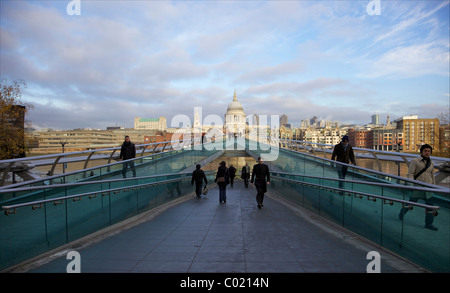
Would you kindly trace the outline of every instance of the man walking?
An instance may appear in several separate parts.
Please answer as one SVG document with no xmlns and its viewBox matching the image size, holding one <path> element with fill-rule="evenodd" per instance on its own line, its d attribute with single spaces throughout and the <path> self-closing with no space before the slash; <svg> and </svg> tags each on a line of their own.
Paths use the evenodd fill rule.
<svg viewBox="0 0 450 293">
<path fill-rule="evenodd" d="M 269 167 L 265 164 L 263 164 L 263 159 L 260 157 L 258 157 L 258 164 L 255 164 L 252 171 L 251 184 L 255 183 L 254 184 L 257 190 L 257 192 L 256 199 L 258 208 L 260 209 L 263 207 L 264 193 L 267 192 L 267 184 L 270 184 L 270 176 Z"/>
<path fill-rule="evenodd" d="M 336 160 L 336 161 L 348 164 L 352 163 L 356 165 L 355 157 L 352 146 L 348 143 L 349 139 L 347 135 L 345 135 L 340 143 L 335 145 L 332 155 L 331 160 Z M 340 164 L 338 164 L 337 168 L 339 179 L 345 179 L 346 173 L 347 175 L 348 166 Z M 339 180 L 339 188 L 343 188 L 343 182 Z"/>
<path fill-rule="evenodd" d="M 136 157 L 136 149 L 134 143 L 130 142 L 130 138 L 127 134 L 127 136 L 125 136 L 125 140 L 122 145 L 119 159 L 124 161 L 123 163 L 123 167 L 122 172 L 123 178 L 126 178 L 127 166 L 129 165 L 133 173 L 133 177 L 136 177 L 136 172 L 134 162 L 134 160 L 130 160 Z"/>
<path fill-rule="evenodd" d="M 199 164 L 196 165 L 196 170 L 194 170 L 192 174 L 191 185 L 193 185 L 195 181 L 196 185 L 196 192 L 197 198 L 201 198 L 201 197 L 203 182 L 204 180 L 206 185 L 208 184 L 207 179 L 207 178 L 204 171 L 201 169 L 201 165 Z"/>
<path fill-rule="evenodd" d="M 432 153 L 432 148 L 429 144 L 425 144 L 420 147 L 421 156 L 417 158 L 413 159 L 409 165 L 407 177 L 411 179 L 421 181 L 426 183 L 435 184 L 434 169 L 434 165 L 430 157 Z M 433 193 L 429 192 L 417 193 L 416 192 L 412 193 L 416 195 L 414 197 L 410 197 L 410 201 L 416 202 L 420 199 L 424 200 L 426 205 L 433 205 L 433 203 L 430 199 Z M 425 228 L 435 231 L 439 229 L 433 225 L 434 215 L 427 210 L 425 216 Z M 399 218 L 403 221 L 404 216 L 408 211 L 410 209 L 405 207 L 400 210 Z"/>
</svg>

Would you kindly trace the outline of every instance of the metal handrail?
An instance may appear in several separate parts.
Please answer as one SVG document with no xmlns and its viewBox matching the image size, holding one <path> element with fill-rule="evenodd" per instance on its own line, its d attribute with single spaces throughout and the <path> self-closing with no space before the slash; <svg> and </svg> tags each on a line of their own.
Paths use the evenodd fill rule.
<svg viewBox="0 0 450 293">
<path fill-rule="evenodd" d="M 142 184 L 133 185 L 110 189 L 78 194 L 73 195 L 42 200 L 10 205 L 2 206 L 2 210 L 4 210 L 6 215 L 13 213 L 16 213 L 16 208 L 31 206 L 35 209 L 42 207 L 42 204 L 50 202 L 54 202 L 55 204 L 60 204 L 62 200 L 73 199 L 73 200 L 78 199 L 79 200 L 83 197 L 89 196 L 91 198 L 96 197 L 97 194 L 108 195 L 112 192 L 116 192 L 124 190 L 148 187 L 154 185 L 159 185 L 191 179 L 188 176 L 183 178 L 171 179 L 157 182 L 153 182 Z M 436 211 L 440 209 L 440 207 L 404 200 L 368 193 L 338 188 L 288 178 L 277 176 L 273 176 L 277 179 L 297 184 L 310 186 L 325 190 L 338 191 L 350 196 L 353 194 L 355 197 L 362 198 L 364 195 L 369 200 L 377 201 L 375 199 L 382 199 L 385 204 L 392 204 L 395 202 L 401 203 L 403 207 L 409 207 L 411 210 L 413 206 L 416 206 L 430 210 L 434 215 L 438 215 Z M 150 176 L 148 177 L 153 177 L 173 175 L 180 175 L 180 173 L 171 173 L 173 174 Z M 368 182 L 354 181 L 357 183 L 366 183 Z M 418 189 L 430 191 L 429 189 L 423 188 Z M 72 186 L 78 184 L 66 184 Z M 214 173 L 214 171 L 210 171 L 207 173 Z M 396 187 L 390 185 L 384 184 L 391 187 Z M 191 173 L 181 173 L 187 175 Z M 9 211 L 14 209 L 14 212 Z M 118 181 L 117 180 L 110 180 L 112 181 Z M 375 184 L 378 185 L 384 185 L 382 184 Z M 89 182 L 93 184 L 95 182 Z M 418 188 L 410 187 L 416 189 Z"/>
<path fill-rule="evenodd" d="M 33 210 L 37 209 L 42 207 L 42 204 L 50 202 L 54 202 L 55 205 L 62 204 L 62 200 L 72 199 L 75 201 L 79 200 L 83 197 L 89 196 L 90 199 L 95 198 L 97 194 L 101 194 L 103 196 L 111 194 L 111 192 L 116 193 L 125 190 L 133 189 L 132 190 L 138 189 L 147 188 L 154 185 L 160 185 L 169 183 L 182 181 L 190 179 L 189 177 L 184 177 L 182 178 L 170 179 L 156 182 L 152 182 L 141 184 L 126 186 L 110 189 L 105 189 L 103 190 L 84 193 L 54 198 L 41 200 L 22 203 L 18 204 L 2 206 L 1 209 L 4 210 L 6 215 L 16 213 L 16 209 L 21 207 L 32 206 Z M 158 177 L 172 175 L 190 175 L 193 173 L 172 173 L 172 174 L 149 176 L 149 178 L 154 177 Z M 213 173 L 215 171 L 205 171 L 206 174 Z M 65 186 L 73 186 L 78 184 L 68 184 Z M 120 180 L 119 178 L 115 180 L 111 180 L 111 182 Z M 11 210 L 15 210 L 12 213 Z"/>
<path fill-rule="evenodd" d="M 162 177 L 166 176 L 185 175 L 191 175 L 191 172 L 181 172 L 179 173 L 173 173 L 154 175 L 145 176 L 128 178 L 122 178 L 103 180 L 92 181 L 80 182 L 64 183 L 55 185 L 41 186 L 34 186 L 11 189 L 6 189 L 0 190 L 0 194 L 15 192 L 31 191 L 48 190 L 55 188 L 63 188 L 68 187 L 81 186 L 95 184 L 102 184 L 114 182 L 127 181 L 143 179 L 148 179 Z M 211 170 L 206 170 L 205 173 L 209 175 L 216 171 Z M 151 182 L 154 183 L 156 182 Z"/>
<path fill-rule="evenodd" d="M 410 158 L 416 158 L 417 154 L 406 153 L 402 152 L 386 151 L 377 150 L 362 148 L 353 147 L 353 150 L 364 152 L 387 155 L 392 156 L 402 156 Z M 280 141 L 285 141 L 289 142 L 305 144 L 314 145 L 325 147 L 329 147 L 333 149 L 335 145 L 319 143 L 304 141 L 293 140 L 285 139 L 280 139 Z M 440 157 L 431 156 L 430 158 L 433 160 L 446 162 L 450 162 L 450 158 Z"/>
<path fill-rule="evenodd" d="M 186 176 L 185 178 L 171 179 L 162 181 L 136 185 L 126 186 L 118 188 L 101 190 L 101 191 L 90 192 L 67 196 L 48 199 L 17 204 L 8 206 L 2 206 L 2 208 L 5 212 L 6 216 L 12 213 L 16 214 L 16 208 L 31 206 L 33 207 L 33 210 L 42 207 L 42 204 L 49 202 L 54 202 L 56 206 L 58 204 L 62 204 L 62 200 L 72 199 L 76 201 L 75 199 L 81 200 L 81 197 L 90 196 L 90 198 L 94 198 L 98 194 L 104 195 L 108 195 L 112 192 L 119 192 L 123 190 L 142 188 L 147 187 L 153 185 L 159 185 L 173 182 L 182 181 L 188 179 Z M 9 211 L 14 209 L 14 212 Z M 38 208 L 36 205 L 40 205 Z"/>
<path fill-rule="evenodd" d="M 374 173 L 385 177 L 390 177 L 398 180 L 402 180 L 413 184 L 426 186 L 432 188 L 444 189 L 444 187 L 437 185 L 430 184 L 425 182 L 414 180 L 409 178 L 396 175 L 382 172 L 371 169 L 368 169 L 360 166 L 348 164 L 341 162 L 336 161 L 326 158 L 324 158 L 305 153 L 298 151 L 290 149 L 285 149 L 290 151 L 310 158 L 316 160 L 322 160 L 330 163 L 331 164 L 337 164 L 345 166 L 356 169 L 362 170 L 368 172 Z"/>
<path fill-rule="evenodd" d="M 55 154 L 45 155 L 33 157 L 16 158 L 14 159 L 0 160 L 1 163 L 7 163 L 14 162 L 27 161 L 41 159 L 56 158 L 62 156 L 60 155 L 66 156 L 70 156 L 82 154 L 87 154 L 95 152 L 102 152 L 116 150 L 120 150 L 121 146 L 116 146 L 118 147 L 106 148 L 102 149 L 88 150 L 76 152 L 61 153 Z M 192 141 L 200 142 L 201 138 L 196 137 L 192 137 L 187 144 L 186 140 L 175 140 L 143 144 L 136 145 L 136 148 L 142 147 L 146 147 L 154 145 L 157 146 L 162 144 L 166 145 L 181 142 L 186 142 L 187 146 L 192 146 Z"/>
<path fill-rule="evenodd" d="M 360 184 L 376 186 L 393 188 L 400 189 L 405 189 L 417 191 L 428 192 L 448 194 L 448 189 L 440 186 L 436 186 L 436 188 L 424 187 L 415 186 L 401 185 L 385 183 L 355 180 L 342 179 L 338 178 L 326 177 L 306 175 L 302 174 L 294 173 L 290 173 L 275 171 L 271 171 L 271 173 L 276 174 L 280 174 L 292 176 L 298 176 L 315 179 L 321 179 L 326 180 L 339 181 L 354 184 Z M 280 178 L 285 178 L 284 176 Z"/>
<path fill-rule="evenodd" d="M 277 176 L 273 176 L 277 179 L 297 184 L 310 186 L 315 187 L 321 189 L 336 191 L 342 192 L 345 195 L 351 196 L 353 194 L 358 198 L 367 197 L 368 200 L 376 201 L 376 199 L 382 199 L 384 204 L 388 204 L 393 205 L 394 201 L 402 204 L 402 207 L 407 207 L 411 210 L 413 206 L 415 206 L 427 209 L 437 217 L 437 211 L 441 208 L 438 206 L 430 205 L 404 200 L 389 197 L 362 192 L 356 191 L 351 191 L 344 189 L 333 187 L 312 183 L 296 180 Z"/>
<path fill-rule="evenodd" d="M 15 162 L 28 161 L 32 161 L 44 159 L 48 159 L 57 158 L 63 156 L 69 156 L 80 155 L 89 154 L 97 152 L 103 152 L 116 150 L 120 150 L 120 146 L 117 147 L 100 149 L 90 150 L 89 150 L 74 152 L 61 153 L 45 155 L 33 157 L 26 157 L 22 158 L 10 159 L 0 161 L 0 162 L 4 163 Z M 156 144 L 161 144 L 161 142 L 159 143 L 153 143 L 138 145 L 136 145 L 136 149 L 137 148 L 141 146 L 146 146 Z"/>
<path fill-rule="evenodd" d="M 101 152 L 112 151 L 108 158 L 108 155 L 98 159 L 108 159 L 108 163 L 110 162 L 114 153 L 122 147 L 118 146 L 118 147 L 101 149 L 90 150 L 77 152 L 64 153 L 47 155 L 41 156 L 20 158 L 4 160 L 0 161 L 0 163 L 7 164 L 6 169 L 2 172 L 1 185 L 3 185 L 6 178 L 7 174 L 15 163 L 26 162 L 39 162 L 39 160 L 54 159 L 54 161 L 47 163 L 38 164 L 35 166 L 40 166 L 51 165 L 50 176 L 48 177 L 52 177 L 57 164 L 62 163 L 81 161 L 85 161 L 84 168 L 85 170 L 88 163 L 94 153 Z M 162 143 L 151 143 L 149 144 L 136 145 L 139 147 L 144 146 L 144 150 L 149 145 L 155 145 L 154 151 L 156 151 L 156 147 Z M 88 154 L 87 158 L 83 157 L 80 160 L 80 155 Z M 67 157 L 74 156 L 73 155 L 79 156 L 75 158 L 64 159 Z M 175 142 L 177 141 L 169 141 L 167 142 L 162 142 L 167 144 Z M 28 182 L 24 184 L 28 184 L 30 181 Z"/>
<path fill-rule="evenodd" d="M 18 186 L 32 184 L 40 181 L 44 181 L 56 179 L 60 177 L 62 177 L 76 174 L 93 170 L 100 168 L 103 168 L 120 164 L 124 162 L 125 161 L 121 161 L 119 162 L 109 163 L 104 165 L 98 166 L 93 167 L 80 170 L 73 171 L 68 173 L 59 174 L 46 177 L 47 178 L 43 178 L 32 180 L 26 181 L 11 185 L 1 186 L 0 184 L 0 191 L 4 189 L 18 188 Z M 129 159 L 130 161 L 133 160 L 139 160 L 151 157 L 157 154 L 155 153 L 151 153 L 151 154 L 144 156 L 139 157 L 137 158 Z M 164 153 L 169 154 L 173 152 L 176 152 L 178 150 L 170 150 Z M 194 138 L 190 143 L 189 146 L 191 146 L 192 141 L 194 141 L 199 140 Z M 61 156 L 61 154 L 59 155 L 51 155 L 54 156 Z M 172 142 L 180 142 L 178 141 L 169 141 Z M 82 151 L 85 152 L 93 152 L 91 151 Z M 0 162 L 4 162 L 5 161 L 0 161 Z M 159 144 L 161 143 L 157 143 L 155 144 Z M 77 153 L 81 153 L 83 152 L 79 152 Z M 61 184 L 57 185 L 61 186 Z"/>
<path fill-rule="evenodd" d="M 100 166 L 93 167 L 80 170 L 78 170 L 66 173 L 49 176 L 45 178 L 38 179 L 26 181 L 12 185 L 2 186 L 0 186 L 0 192 L 3 190 L 11 190 L 11 188 L 14 188 L 14 190 L 19 190 L 17 189 L 21 188 L 16 186 L 32 184 L 41 181 L 45 181 L 57 179 L 57 178 L 62 177 L 73 175 L 80 173 L 91 171 L 100 168 L 110 167 L 112 166 L 121 164 L 126 161 L 133 161 L 138 160 L 156 155 L 156 154 L 153 153 L 146 156 L 140 157 L 118 162 L 111 163 Z M 61 186 L 64 184 L 57 184 L 57 186 Z M 47 188 L 53 185 L 46 185 Z M 170 153 L 170 150 L 169 152 L 166 153 Z"/>
<path fill-rule="evenodd" d="M 53 176 L 53 172 L 57 164 L 68 163 L 79 161 L 85 161 L 84 170 L 85 172 L 88 163 L 94 153 L 111 151 L 111 154 L 100 157 L 93 157 L 92 160 L 103 159 L 107 159 L 109 163 L 113 157 L 113 154 L 118 150 L 120 150 L 121 146 L 108 148 L 66 153 L 54 154 L 41 156 L 20 158 L 4 160 L 1 160 L 0 163 L 5 164 L 6 168 L 0 173 L 4 175 L 0 177 L 0 188 L 4 187 L 2 185 L 6 179 L 7 174 L 16 162 L 34 162 L 47 159 L 54 159 L 54 161 L 47 163 L 39 164 L 39 166 L 52 165 L 50 173 L 50 177 Z M 154 146 L 152 153 L 155 154 L 158 148 L 162 151 L 171 149 L 174 151 L 188 147 L 190 147 L 201 144 L 201 138 L 195 136 L 190 138 L 181 140 L 175 140 L 160 142 L 136 145 L 137 150 L 142 147 L 141 157 L 136 159 L 140 159 L 144 157 L 143 155 L 148 146 Z M 68 157 L 76 155 L 80 156 L 88 153 L 87 157 L 66 158 Z M 180 143 L 176 150 L 174 147 L 166 148 L 168 145 L 172 146 L 176 143 Z M 24 184 L 26 184 L 36 180 L 31 180 Z"/>
<path fill-rule="evenodd" d="M 13 192 L 34 191 L 43 190 L 49 190 L 53 188 L 61 188 L 79 186 L 107 183 L 125 181 L 135 180 L 156 178 L 160 177 L 180 175 L 190 175 L 193 173 L 187 172 L 182 172 L 178 173 L 173 173 L 154 175 L 136 177 L 128 178 L 122 178 L 102 180 L 80 182 L 64 183 L 56 185 L 40 186 L 34 186 L 18 188 L 11 190 L 6 189 L 0 190 L 0 194 L 8 193 Z M 318 179 L 348 182 L 346 183 L 361 184 L 393 188 L 414 190 L 418 191 L 448 194 L 448 190 L 439 186 L 435 186 L 438 188 L 420 187 L 416 186 L 400 185 L 386 183 L 355 180 L 343 179 L 328 177 L 318 176 L 314 176 L 296 173 L 291 173 L 276 171 L 271 171 L 272 174 L 279 174 L 293 176 L 299 176 L 314 179 Z M 214 170 L 206 170 L 205 173 L 209 175 L 214 173 Z"/>
<path fill-rule="evenodd" d="M 5 163 L 15 162 L 26 161 L 41 159 L 55 158 L 62 156 L 71 156 L 76 155 L 87 154 L 97 152 L 102 152 L 116 150 L 120 150 L 121 146 L 116 146 L 118 147 L 106 148 L 102 149 L 88 150 L 76 152 L 61 153 L 32 157 L 28 157 L 12 159 L 2 160 L 0 162 Z M 183 142 L 183 140 L 175 140 L 173 141 L 168 141 L 152 143 L 136 145 L 136 148 L 149 146 L 154 145 L 166 144 L 178 142 Z M 197 138 L 192 138 L 195 139 Z"/>
</svg>

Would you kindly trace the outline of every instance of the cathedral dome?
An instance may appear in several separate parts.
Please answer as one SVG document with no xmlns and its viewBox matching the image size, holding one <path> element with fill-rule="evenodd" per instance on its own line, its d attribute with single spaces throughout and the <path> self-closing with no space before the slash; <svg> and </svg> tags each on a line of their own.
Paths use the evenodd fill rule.
<svg viewBox="0 0 450 293">
<path fill-rule="evenodd" d="M 236 92 L 235 90 L 233 101 L 228 105 L 227 112 L 232 112 L 230 111 L 236 112 L 234 111 L 239 111 L 243 112 L 243 108 L 240 102 L 237 99 Z"/>
<path fill-rule="evenodd" d="M 243 108 L 241 104 L 237 99 L 236 91 L 235 89 L 233 100 L 228 106 L 227 111 L 225 115 L 226 127 L 226 133 L 230 136 L 241 137 L 245 135 L 246 121 L 246 116 L 244 112 Z"/>
</svg>

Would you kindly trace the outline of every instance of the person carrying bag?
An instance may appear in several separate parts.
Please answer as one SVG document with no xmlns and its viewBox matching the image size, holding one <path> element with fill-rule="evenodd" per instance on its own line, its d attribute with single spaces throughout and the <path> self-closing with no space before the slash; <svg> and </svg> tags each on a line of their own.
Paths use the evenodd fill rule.
<svg viewBox="0 0 450 293">
<path fill-rule="evenodd" d="M 424 182 L 430 184 L 435 184 L 434 169 L 434 165 L 430 157 L 432 153 L 432 148 L 429 144 L 425 144 L 420 147 L 420 157 L 413 159 L 409 165 L 407 177 L 415 180 Z M 412 202 L 417 202 L 419 199 L 424 200 L 426 205 L 433 205 L 431 198 L 433 194 L 432 192 L 413 191 L 412 195 L 409 200 Z M 439 229 L 433 225 L 434 215 L 430 213 L 430 210 L 426 210 L 425 219 L 425 228 L 435 231 Z M 409 207 L 402 207 L 399 214 L 399 218 L 402 222 L 405 215 L 409 210 Z"/>
<path fill-rule="evenodd" d="M 215 181 L 218 185 L 219 187 L 219 202 L 222 203 L 226 203 L 226 187 L 229 182 L 229 173 L 225 161 L 222 161 L 219 166 L 216 175 Z"/>
<path fill-rule="evenodd" d="M 197 198 L 201 198 L 201 194 L 207 194 L 203 192 L 206 190 L 204 189 L 202 191 L 203 182 L 204 180 L 207 185 L 207 179 L 205 174 L 203 170 L 201 170 L 201 165 L 199 164 L 196 165 L 196 170 L 194 170 L 192 174 L 191 185 L 193 185 L 195 181 L 196 185 L 196 190 L 195 190 Z M 205 188 L 207 188 L 207 187 L 205 184 Z"/>
</svg>

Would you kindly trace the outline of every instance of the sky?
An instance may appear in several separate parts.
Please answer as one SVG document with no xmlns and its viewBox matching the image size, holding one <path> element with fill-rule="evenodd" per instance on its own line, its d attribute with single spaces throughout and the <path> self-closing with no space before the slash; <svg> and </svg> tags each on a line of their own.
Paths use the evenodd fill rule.
<svg viewBox="0 0 450 293">
<path fill-rule="evenodd" d="M 105 129 L 109 126 L 134 127 L 134 117 L 151 118 L 166 117 L 169 128 L 179 115 L 187 115 L 193 123 L 194 107 L 202 107 L 202 120 L 210 114 L 223 117 L 235 91 L 246 115 L 287 115 L 289 123 L 296 125 L 315 116 L 320 119 L 364 125 L 371 122 L 371 116 L 377 113 L 384 124 L 388 114 L 391 121 L 407 115 L 417 115 L 421 118 L 433 118 L 449 112 L 450 88 L 449 25 L 450 1 L 358 0 L 350 1 L 300 0 L 278 1 L 172 1 L 56 0 L 48 1 L 0 0 L 0 76 L 10 83 L 21 78 L 28 86 L 22 91 L 22 101 L 33 105 L 26 118 L 36 128 L 51 128 L 57 130 L 84 128 Z"/>
</svg>

